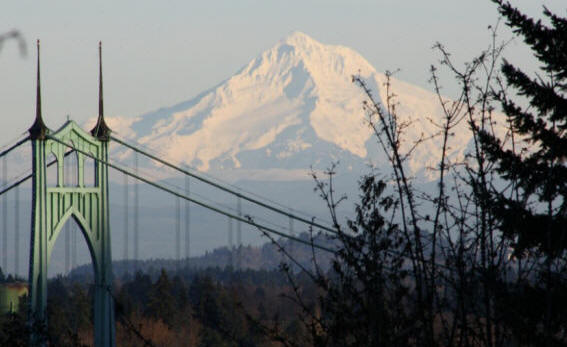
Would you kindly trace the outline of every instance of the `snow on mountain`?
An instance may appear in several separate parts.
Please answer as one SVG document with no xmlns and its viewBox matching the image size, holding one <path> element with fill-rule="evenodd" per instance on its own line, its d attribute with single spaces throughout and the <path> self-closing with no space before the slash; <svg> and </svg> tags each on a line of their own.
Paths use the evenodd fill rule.
<svg viewBox="0 0 567 347">
<path fill-rule="evenodd" d="M 333 161 L 340 160 L 344 169 L 360 169 L 371 162 L 379 167 L 385 160 L 366 122 L 362 104 L 365 97 L 361 89 L 352 82 L 352 75 L 360 75 L 384 104 L 386 76 L 378 72 L 359 54 L 347 47 L 323 44 L 300 32 L 294 32 L 255 58 L 229 79 L 188 101 L 126 120 L 119 117 L 109 118 L 109 124 L 119 136 L 135 139 L 147 147 L 157 150 L 169 160 L 194 166 L 203 171 L 220 170 L 266 173 L 265 177 L 275 177 L 275 171 L 281 174 L 304 173 L 311 167 L 325 168 Z M 428 137 L 439 131 L 429 119 L 440 120 L 443 112 L 434 93 L 392 78 L 391 87 L 397 97 L 398 113 L 404 121 L 411 119 L 413 123 L 407 130 L 408 141 L 402 147 L 407 150 L 420 137 Z M 419 147 L 408 165 L 413 173 L 426 173 L 426 168 L 436 165 L 440 151 L 440 141 L 434 138 Z M 456 136 L 453 140 L 453 156 L 461 155 L 469 140 L 469 136 Z"/>
</svg>

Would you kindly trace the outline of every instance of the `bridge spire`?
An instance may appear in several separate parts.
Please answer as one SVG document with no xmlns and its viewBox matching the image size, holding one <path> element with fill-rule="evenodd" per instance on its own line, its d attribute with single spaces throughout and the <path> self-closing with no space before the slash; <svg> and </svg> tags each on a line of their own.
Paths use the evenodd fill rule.
<svg viewBox="0 0 567 347">
<path fill-rule="evenodd" d="M 28 130 L 30 134 L 30 138 L 33 140 L 44 140 L 45 136 L 48 132 L 48 129 L 44 123 L 42 118 L 41 103 L 40 73 L 40 42 L 38 38 L 37 43 L 37 84 L 36 107 L 36 117 L 34 122 L 32 126 Z"/>
<path fill-rule="evenodd" d="M 104 119 L 103 100 L 103 87 L 102 64 L 102 54 L 101 41 L 99 41 L 99 112 L 97 122 L 95 126 L 91 131 L 92 135 L 102 141 L 108 141 L 110 138 L 111 129 L 109 128 Z"/>
</svg>

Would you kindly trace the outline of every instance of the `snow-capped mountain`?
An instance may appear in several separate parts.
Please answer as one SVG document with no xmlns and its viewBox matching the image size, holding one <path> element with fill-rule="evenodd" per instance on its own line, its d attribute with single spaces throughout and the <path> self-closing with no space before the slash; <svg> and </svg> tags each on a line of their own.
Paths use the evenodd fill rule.
<svg viewBox="0 0 567 347">
<path fill-rule="evenodd" d="M 311 167 L 322 168 L 339 159 L 344 170 L 355 170 L 371 162 L 376 165 L 384 164 L 384 159 L 365 119 L 362 103 L 365 97 L 361 89 L 352 82 L 352 75 L 359 75 L 365 80 L 382 102 L 386 99 L 386 76 L 378 72 L 362 56 L 347 47 L 323 44 L 300 32 L 294 32 L 258 56 L 227 80 L 190 100 L 134 118 L 109 118 L 109 124 L 119 136 L 135 139 L 147 147 L 157 150 L 171 161 L 191 165 L 203 171 L 227 170 L 245 172 L 261 179 L 306 178 L 305 172 Z M 413 123 L 407 130 L 405 148 L 409 148 L 421 136 L 427 137 L 439 131 L 429 119 L 440 119 L 443 112 L 434 93 L 392 78 L 391 87 L 397 98 L 399 115 L 405 120 L 411 119 Z M 412 172 L 417 174 L 436 164 L 440 151 L 440 141 L 433 139 L 419 147 L 408 165 Z M 466 135 L 453 138 L 454 155 L 461 155 L 469 139 Z"/>
<path fill-rule="evenodd" d="M 366 81 L 376 99 L 383 104 L 386 99 L 386 76 L 380 73 L 355 51 L 346 47 L 322 44 L 302 33 L 294 32 L 258 56 L 231 77 L 192 99 L 136 117 L 107 117 L 107 121 L 117 137 L 139 143 L 172 162 L 190 165 L 229 182 L 239 181 L 237 185 L 243 191 L 266 196 L 282 205 L 323 221 L 327 220 L 328 211 L 318 195 L 313 193 L 314 184 L 309 175 L 310 169 L 326 169 L 332 162 L 340 161 L 334 186 L 337 194 L 357 195 L 356 182 L 360 175 L 369 171 L 367 164 L 373 164 L 385 175 L 389 166 L 375 137 L 366 122 L 362 104 L 366 97 L 361 89 L 352 82 L 352 75 L 358 75 Z M 152 187 L 140 184 L 139 236 L 143 258 L 172 257 L 177 225 L 173 212 L 180 207 L 171 196 L 159 193 Z M 413 121 L 407 128 L 402 150 L 407 151 L 417 139 L 429 137 L 440 131 L 431 121 L 441 124 L 443 114 L 437 95 L 392 77 L 391 90 L 396 94 L 397 110 L 401 122 Z M 192 255 L 226 244 L 226 218 L 192 205 L 191 228 Z M 111 229 L 120 234 L 113 236 L 113 250 L 123 249 L 124 238 L 121 233 L 127 226 L 124 216 L 132 215 L 133 189 L 127 188 L 138 181 L 126 180 L 114 170 L 110 170 L 111 186 Z M 416 149 L 407 164 L 412 174 L 427 181 L 435 176 L 428 168 L 437 166 L 441 150 L 441 138 L 434 138 L 426 141 Z M 238 210 L 237 200 L 192 179 L 191 193 L 195 199 Z M 31 164 L 30 146 L 24 146 L 11 155 L 10 170 L 19 165 L 23 166 L 9 181 L 28 174 Z M 141 176 L 153 180 L 166 178 L 170 187 L 179 188 L 185 184 L 179 177 L 160 169 L 147 172 L 149 161 L 140 161 Z M 460 158 L 470 145 L 470 131 L 455 128 L 449 156 Z M 242 213 L 265 218 L 284 229 L 289 222 L 286 216 L 269 215 L 250 204 L 243 203 Z M 131 152 L 112 144 L 111 161 L 132 168 Z M 243 225 L 244 244 L 259 244 L 266 241 L 256 229 Z M 346 202 L 338 209 L 339 216 L 352 215 L 352 203 Z M 20 214 L 20 225 L 24 225 L 32 210 Z M 94 117 L 82 127 L 90 130 L 96 121 Z M 424 182 L 424 190 L 436 186 L 434 182 Z M 54 165 L 48 175 L 54 180 L 57 174 Z M 26 188 L 21 197 L 31 197 L 31 190 Z M 295 224 L 296 231 L 306 231 L 305 226 Z M 63 247 L 54 252 L 62 259 Z M 60 261 L 54 268 L 64 269 Z M 85 263 L 90 258 L 85 250 Z M 31 206 L 27 201 L 21 206 Z"/>
</svg>

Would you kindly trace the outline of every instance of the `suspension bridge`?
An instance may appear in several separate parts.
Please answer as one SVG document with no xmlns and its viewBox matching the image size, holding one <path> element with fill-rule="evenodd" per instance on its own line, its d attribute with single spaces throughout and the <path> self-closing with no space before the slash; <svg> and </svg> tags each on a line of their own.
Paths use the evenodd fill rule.
<svg viewBox="0 0 567 347">
<path fill-rule="evenodd" d="M 111 240 L 111 236 L 109 189 L 109 169 L 123 175 L 124 199 L 126 207 L 130 198 L 129 185 L 133 182 L 134 194 L 133 219 L 129 219 L 129 213 L 124 213 L 123 237 L 124 259 L 140 259 L 139 218 L 139 188 L 141 184 L 152 187 L 171 196 L 175 201 L 175 256 L 178 261 L 182 259 L 182 245 L 185 261 L 189 262 L 191 241 L 190 224 L 192 206 L 198 206 L 228 220 L 228 241 L 236 259 L 235 268 L 241 268 L 239 252 L 242 241 L 242 225 L 250 226 L 259 233 L 275 238 L 282 237 L 327 252 L 334 252 L 327 246 L 307 241 L 294 233 L 294 228 L 313 228 L 319 231 L 332 233 L 336 230 L 308 215 L 210 177 L 191 168 L 171 162 L 150 149 L 145 148 L 131 140 L 126 140 L 113 134 L 104 117 L 102 66 L 102 50 L 99 42 L 99 92 L 98 117 L 94 128 L 88 133 L 70 118 L 57 130 L 53 131 L 46 126 L 42 115 L 40 67 L 40 45 L 37 41 L 37 70 L 36 115 L 33 124 L 25 135 L 1 148 L 0 156 L 2 166 L 0 193 L 2 228 L 2 249 L 1 265 L 5 272 L 8 267 L 9 204 L 7 198 L 9 192 L 13 192 L 13 268 L 15 275 L 20 272 L 21 225 L 20 221 L 20 185 L 31 180 L 31 219 L 29 265 L 29 314 L 31 327 L 47 325 L 47 277 L 50 260 L 57 237 L 63 233 L 65 241 L 65 272 L 76 265 L 77 232 L 70 232 L 69 220 L 74 220 L 87 245 L 94 271 L 94 338 L 96 346 L 115 346 L 114 298 L 112 294 L 112 263 Z M 30 144 L 32 149 L 32 172 L 13 177 L 8 176 L 9 154 Z M 139 157 L 174 171 L 185 180 L 183 187 L 160 180 L 139 170 Z M 218 203 L 191 191 L 191 182 L 198 182 L 232 197 L 236 203 L 236 208 Z M 288 220 L 287 226 L 274 223 L 260 213 L 253 215 L 242 211 L 242 201 L 255 206 L 258 211 L 266 211 Z M 126 165 L 109 154 L 110 142 L 133 154 L 134 166 Z M 31 345 L 46 345 L 41 336 L 32 329 Z M 233 231 L 236 225 L 236 247 L 233 246 Z M 182 242 L 182 223 L 185 228 Z M 133 252 L 128 248 L 133 242 Z"/>
</svg>

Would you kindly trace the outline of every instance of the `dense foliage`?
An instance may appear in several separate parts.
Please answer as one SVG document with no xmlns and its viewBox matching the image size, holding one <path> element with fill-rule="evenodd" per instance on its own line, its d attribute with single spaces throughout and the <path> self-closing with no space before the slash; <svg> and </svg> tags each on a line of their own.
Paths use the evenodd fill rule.
<svg viewBox="0 0 567 347">
<path fill-rule="evenodd" d="M 544 14 L 552 24 L 548 26 L 523 14 L 509 4 L 497 1 L 501 13 L 507 21 L 508 25 L 518 34 L 531 49 L 535 58 L 540 62 L 542 74 L 531 75 L 505 59 L 501 68 L 509 88 L 518 94 L 518 98 L 513 98 L 501 90 L 497 95 L 516 135 L 528 139 L 527 146 L 522 148 L 503 148 L 500 140 L 484 132 L 482 138 L 490 161 L 497 163 L 497 171 L 504 178 L 513 184 L 517 194 L 510 197 L 495 193 L 492 197 L 497 205 L 495 210 L 502 223 L 500 226 L 506 235 L 516 239 L 515 249 L 519 252 L 535 247 L 551 257 L 558 257 L 567 247 L 567 168 L 565 164 L 567 153 L 567 20 L 544 9 Z M 529 107 L 520 105 L 526 100 Z"/>
<path fill-rule="evenodd" d="M 171 274 L 162 270 L 156 279 L 145 273 L 139 272 L 132 276 L 126 276 L 116 283 L 115 295 L 117 328 L 117 346 L 267 346 L 277 345 L 267 339 L 255 322 L 271 323 L 276 320 L 291 332 L 301 326 L 298 320 L 298 308 L 281 299 L 281 295 L 292 292 L 286 278 L 280 271 L 233 271 L 229 268 L 211 268 L 198 271 L 187 269 Z M 58 277 L 49 281 L 48 318 L 49 325 L 47 334 L 49 343 L 55 346 L 72 346 L 93 345 L 92 286 L 64 277 Z M 25 308 L 18 313 L 5 315 L 0 318 L 0 346 L 27 346 L 28 331 Z M 297 280 L 310 286 L 299 274 Z M 314 299 L 316 295 L 309 294 Z"/>
</svg>

